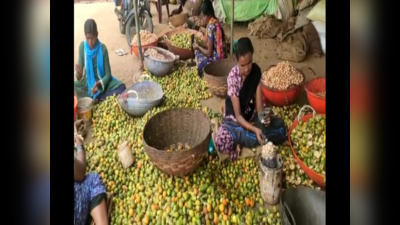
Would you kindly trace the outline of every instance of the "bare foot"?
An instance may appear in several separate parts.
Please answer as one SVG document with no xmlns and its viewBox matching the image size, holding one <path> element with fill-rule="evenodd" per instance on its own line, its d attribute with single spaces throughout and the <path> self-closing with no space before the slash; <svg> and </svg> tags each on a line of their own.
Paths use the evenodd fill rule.
<svg viewBox="0 0 400 225">
<path fill-rule="evenodd" d="M 240 145 L 237 145 L 236 148 L 236 150 L 238 157 L 241 155 L 241 149 Z"/>
</svg>

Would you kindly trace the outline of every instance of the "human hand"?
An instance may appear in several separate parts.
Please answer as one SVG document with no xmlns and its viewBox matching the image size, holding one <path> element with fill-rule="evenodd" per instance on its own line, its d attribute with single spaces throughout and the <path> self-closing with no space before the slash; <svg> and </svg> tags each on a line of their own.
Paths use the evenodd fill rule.
<svg viewBox="0 0 400 225">
<path fill-rule="evenodd" d="M 76 133 L 74 136 L 74 141 L 76 146 L 82 146 L 83 144 L 83 138 L 79 135 Z"/>
<path fill-rule="evenodd" d="M 81 125 L 85 123 L 84 120 L 80 119 L 81 120 L 76 120 L 74 124 L 74 141 L 76 146 L 82 145 L 83 143 L 83 138 L 82 136 L 78 134 L 78 131 Z"/>
<path fill-rule="evenodd" d="M 264 143 L 264 137 L 263 139 L 264 134 L 263 136 L 261 129 L 257 128 L 255 128 L 254 131 L 255 134 L 259 143 L 262 144 Z"/>
<path fill-rule="evenodd" d="M 79 64 L 76 64 L 75 70 L 76 72 L 77 78 L 79 81 L 82 77 L 83 73 L 82 69 Z"/>
<path fill-rule="evenodd" d="M 204 34 L 207 32 L 207 29 L 203 27 L 201 27 L 200 26 L 199 31 Z"/>
<path fill-rule="evenodd" d="M 258 117 L 261 123 L 262 124 L 266 127 L 270 125 L 271 121 L 271 109 L 267 108 L 262 111 L 262 112 L 258 114 Z"/>
<path fill-rule="evenodd" d="M 84 120 L 82 119 L 78 119 L 80 120 L 76 120 L 74 123 L 74 124 L 76 128 L 80 126 L 79 125 L 83 124 L 84 122 Z"/>
<path fill-rule="evenodd" d="M 193 43 L 193 49 L 195 50 L 199 49 L 199 45 L 197 43 Z"/>
<path fill-rule="evenodd" d="M 262 124 L 267 127 L 268 126 L 269 126 L 271 122 L 270 115 L 269 117 L 268 115 L 264 117 L 261 121 Z"/>
<path fill-rule="evenodd" d="M 98 84 L 96 83 L 92 89 L 91 91 L 93 95 L 97 94 L 98 90 L 98 86 L 97 88 Z"/>
</svg>

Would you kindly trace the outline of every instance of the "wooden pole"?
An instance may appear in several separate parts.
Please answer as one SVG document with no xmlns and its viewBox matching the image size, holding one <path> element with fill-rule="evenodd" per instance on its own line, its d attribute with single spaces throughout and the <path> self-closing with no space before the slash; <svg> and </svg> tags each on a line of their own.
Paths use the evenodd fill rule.
<svg viewBox="0 0 400 225">
<path fill-rule="evenodd" d="M 142 49 L 141 45 L 140 30 L 139 20 L 138 9 L 138 3 L 137 5 L 138 0 L 133 0 L 134 6 L 134 12 L 135 20 L 136 30 L 138 46 L 139 59 L 141 63 L 141 65 L 143 64 Z"/>
<path fill-rule="evenodd" d="M 234 43 L 233 31 L 234 19 L 234 1 L 236 0 L 231 0 L 231 6 L 232 4 L 231 13 L 231 30 L 230 45 L 230 51 L 233 57 L 234 53 L 233 49 Z"/>
</svg>

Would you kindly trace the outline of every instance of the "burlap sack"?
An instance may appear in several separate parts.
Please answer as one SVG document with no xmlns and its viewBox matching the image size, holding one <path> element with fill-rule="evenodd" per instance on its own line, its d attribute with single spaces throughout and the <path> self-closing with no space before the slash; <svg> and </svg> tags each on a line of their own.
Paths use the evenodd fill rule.
<svg viewBox="0 0 400 225">
<path fill-rule="evenodd" d="M 286 24 L 282 20 L 278 19 L 273 16 L 264 16 L 248 24 L 249 36 L 256 36 L 260 38 L 274 38 L 279 34 L 286 28 Z"/>
<path fill-rule="evenodd" d="M 294 33 L 290 35 L 287 36 L 283 42 L 278 45 L 277 50 L 278 59 L 283 60 L 297 62 L 301 62 L 306 59 L 308 49 L 307 36 L 301 31 L 299 30 Z"/>
<path fill-rule="evenodd" d="M 293 16 L 294 14 L 294 10 L 293 1 L 291 0 L 279 0 L 278 3 L 279 7 L 279 11 L 281 15 L 281 20 L 285 22 L 287 22 L 289 18 Z"/>
<path fill-rule="evenodd" d="M 320 39 L 317 31 L 312 23 L 309 23 L 303 27 L 303 33 L 305 33 L 306 34 L 309 48 L 308 53 L 309 54 L 315 57 L 321 57 L 323 54 L 322 50 L 321 45 Z"/>
<path fill-rule="evenodd" d="M 124 169 L 126 169 L 132 165 L 134 161 L 134 156 L 133 158 L 132 152 L 129 146 L 127 141 L 125 141 L 119 146 L 118 151 L 118 155 Z"/>
<path fill-rule="evenodd" d="M 310 21 L 307 17 L 308 13 L 311 11 L 312 7 L 311 7 L 304 9 L 300 11 L 299 12 L 297 16 L 296 16 L 294 29 L 296 29 L 301 28 L 309 23 L 310 23 Z"/>
<path fill-rule="evenodd" d="M 306 8 L 314 5 L 318 0 L 302 0 L 304 1 L 300 1 L 302 2 L 298 4 L 297 7 L 298 10 L 302 10 Z"/>
</svg>

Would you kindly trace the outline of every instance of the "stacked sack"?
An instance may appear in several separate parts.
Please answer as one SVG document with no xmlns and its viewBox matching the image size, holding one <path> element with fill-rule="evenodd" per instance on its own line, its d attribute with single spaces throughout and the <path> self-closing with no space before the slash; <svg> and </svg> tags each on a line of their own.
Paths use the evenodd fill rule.
<svg viewBox="0 0 400 225">
<path fill-rule="evenodd" d="M 325 11 L 326 7 L 325 4 L 325 0 L 321 0 L 316 4 L 310 12 L 307 17 L 309 20 L 313 21 L 312 23 L 317 31 L 319 36 L 322 50 L 325 55 L 326 53 L 326 28 L 325 21 L 326 23 L 325 16 Z"/>
</svg>

